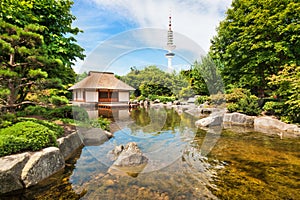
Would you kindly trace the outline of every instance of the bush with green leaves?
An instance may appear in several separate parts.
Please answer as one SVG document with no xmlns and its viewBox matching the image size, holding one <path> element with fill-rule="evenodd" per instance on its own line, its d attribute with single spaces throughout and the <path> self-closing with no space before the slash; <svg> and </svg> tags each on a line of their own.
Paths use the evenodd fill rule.
<svg viewBox="0 0 300 200">
<path fill-rule="evenodd" d="M 148 97 L 150 101 L 153 101 L 157 99 L 161 102 L 164 103 L 168 102 L 172 102 L 176 100 L 176 97 L 172 96 L 171 97 L 165 96 L 151 95 L 148 96 Z"/>
<path fill-rule="evenodd" d="M 228 107 L 227 108 L 229 112 L 237 112 L 252 116 L 256 116 L 260 114 L 261 112 L 261 110 L 258 103 L 258 97 L 257 97 L 254 95 L 249 95 L 251 96 L 246 96 L 242 98 L 236 103 L 230 103 L 232 104 Z"/>
<path fill-rule="evenodd" d="M 256 96 L 251 94 L 249 90 L 247 90 L 239 88 L 235 88 L 228 94 L 226 94 L 227 106 L 227 110 L 230 112 L 237 112 L 242 113 L 247 115 L 256 116 L 260 114 L 261 112 L 258 101 L 259 100 Z"/>
<path fill-rule="evenodd" d="M 49 100 L 52 104 L 56 106 L 60 106 L 65 105 L 69 103 L 69 100 L 64 96 L 60 96 L 54 95 L 52 96 L 51 96 Z"/>
<path fill-rule="evenodd" d="M 64 129 L 60 126 L 54 123 L 48 121 L 36 119 L 34 118 L 26 118 L 21 117 L 17 119 L 19 120 L 17 121 L 21 122 L 25 122 L 30 121 L 44 126 L 48 128 L 53 131 L 54 131 L 54 132 L 57 138 L 58 137 L 59 137 L 63 135 L 64 133 Z"/>
<path fill-rule="evenodd" d="M 0 130 L 0 156 L 3 156 L 26 151 L 36 151 L 46 147 L 53 146 L 57 146 L 57 140 L 56 133 L 52 130 L 45 126 L 35 122 L 31 121 L 25 121 L 23 122 L 19 122 L 9 127 Z"/>
<path fill-rule="evenodd" d="M 0 116 L 0 128 L 5 128 L 17 122 L 17 118 L 15 114 L 11 113 L 1 113 Z"/>
<path fill-rule="evenodd" d="M 25 110 L 19 113 L 22 115 L 28 116 L 32 115 L 36 115 L 43 116 L 47 115 L 48 111 L 49 113 L 49 108 L 37 105 L 32 106 L 32 105 L 29 106 L 24 109 Z"/>
<path fill-rule="evenodd" d="M 284 113 L 284 102 L 280 102 L 271 101 L 267 102 L 266 102 L 263 107 L 263 110 L 267 112 L 265 113 L 268 115 L 274 115 L 278 116 L 279 115 L 282 113 Z"/>
<path fill-rule="evenodd" d="M 145 101 L 147 98 L 144 96 L 142 95 L 138 97 L 137 100 L 140 101 Z"/>
<path fill-rule="evenodd" d="M 195 95 L 194 91 L 193 90 L 192 86 L 190 86 L 186 87 L 181 88 L 181 90 L 180 90 L 178 95 L 180 99 L 181 98 L 186 99 Z"/>
<path fill-rule="evenodd" d="M 110 125 L 111 121 L 108 119 L 101 116 L 100 117 L 96 118 L 98 119 L 90 120 L 90 125 L 95 128 L 100 128 L 104 130 L 110 131 Z"/>
<path fill-rule="evenodd" d="M 204 102 L 208 101 L 209 97 L 205 95 L 201 96 L 203 95 L 199 96 L 198 96 L 196 100 L 196 104 L 200 105 L 201 104 L 206 103 Z"/>
</svg>

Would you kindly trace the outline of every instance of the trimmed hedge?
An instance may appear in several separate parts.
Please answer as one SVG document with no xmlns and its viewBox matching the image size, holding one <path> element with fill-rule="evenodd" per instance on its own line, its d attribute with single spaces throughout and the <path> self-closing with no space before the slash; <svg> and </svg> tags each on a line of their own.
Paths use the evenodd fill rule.
<svg viewBox="0 0 300 200">
<path fill-rule="evenodd" d="M 15 124 L 14 125 L 0 130 L 0 156 L 3 156 L 26 151 L 36 151 L 46 147 L 53 146 L 57 146 L 57 140 L 56 142 L 57 137 L 55 132 L 47 127 L 38 123 L 31 121 L 20 122 Z"/>
<path fill-rule="evenodd" d="M 17 119 L 21 122 L 30 121 L 31 121 L 42 125 L 48 128 L 53 131 L 54 131 L 54 132 L 57 138 L 58 137 L 59 137 L 63 135 L 64 133 L 64 129 L 60 126 L 56 124 L 52 123 L 48 121 L 35 119 L 36 118 L 25 118 L 21 117 Z"/>
<path fill-rule="evenodd" d="M 151 95 L 149 95 L 148 98 L 152 101 L 156 100 L 157 98 L 160 102 L 164 103 L 168 102 L 172 102 L 176 100 L 176 98 L 172 96 L 173 97 L 165 96 Z"/>
</svg>

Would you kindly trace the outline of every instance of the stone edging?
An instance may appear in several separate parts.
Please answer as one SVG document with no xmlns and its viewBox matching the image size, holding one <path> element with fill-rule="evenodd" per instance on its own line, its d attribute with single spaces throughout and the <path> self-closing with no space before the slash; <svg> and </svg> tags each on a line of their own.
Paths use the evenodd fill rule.
<svg viewBox="0 0 300 200">
<path fill-rule="evenodd" d="M 71 156 L 73 152 L 83 145 L 82 141 L 80 137 L 77 132 L 75 132 L 65 137 L 57 139 L 58 147 L 49 147 L 36 152 L 28 152 L 17 154 L 5 156 L 0 158 L 0 179 L 1 185 L 0 190 L 0 194 L 2 194 L 29 187 L 36 184 L 42 180 L 52 175 L 65 167 L 65 160 Z"/>
<path fill-rule="evenodd" d="M 216 125 L 220 125 L 223 123 L 224 126 L 229 125 L 247 126 L 248 127 L 254 128 L 254 130 L 262 132 L 276 131 L 283 132 L 287 132 L 296 134 L 300 134 L 300 127 L 294 124 L 288 124 L 269 116 L 259 116 L 261 117 L 250 116 L 243 114 L 235 112 L 236 113 L 213 113 L 207 117 L 199 120 L 195 123 L 197 127 L 206 127 Z"/>
</svg>

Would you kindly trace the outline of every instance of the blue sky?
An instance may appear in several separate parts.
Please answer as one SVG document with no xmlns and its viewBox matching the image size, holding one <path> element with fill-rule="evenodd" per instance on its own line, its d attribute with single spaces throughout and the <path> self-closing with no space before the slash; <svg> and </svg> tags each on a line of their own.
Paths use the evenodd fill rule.
<svg viewBox="0 0 300 200">
<path fill-rule="evenodd" d="M 76 38 L 79 45 L 83 47 L 87 56 L 85 60 L 76 62 L 74 68 L 77 73 L 93 70 L 98 71 L 111 71 L 121 75 L 126 74 L 132 66 L 140 68 L 150 65 L 156 65 L 167 71 L 167 60 L 163 55 L 167 52 L 164 49 L 167 39 L 168 17 L 171 9 L 172 21 L 172 28 L 174 32 L 174 42 L 176 46 L 173 62 L 173 68 L 176 70 L 186 68 L 203 54 L 208 51 L 210 44 L 210 40 L 216 33 L 216 28 L 221 20 L 225 19 L 225 12 L 230 6 L 232 0 L 189 0 L 185 1 L 175 0 L 74 0 L 74 4 L 71 13 L 77 17 L 72 26 L 81 28 L 85 32 L 79 34 Z"/>
</svg>

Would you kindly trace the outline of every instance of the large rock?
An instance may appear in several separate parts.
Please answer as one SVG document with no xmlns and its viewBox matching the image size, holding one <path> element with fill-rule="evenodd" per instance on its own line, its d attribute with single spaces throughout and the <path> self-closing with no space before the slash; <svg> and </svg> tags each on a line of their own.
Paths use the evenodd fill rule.
<svg viewBox="0 0 300 200">
<path fill-rule="evenodd" d="M 61 138 L 60 137 L 57 141 L 59 145 L 58 146 L 58 147 L 63 155 L 65 160 L 71 156 L 72 156 L 72 153 L 76 150 L 83 144 L 82 141 L 77 132 L 75 132 L 65 137 Z"/>
<path fill-rule="evenodd" d="M 133 177 L 137 177 L 139 173 L 143 171 L 143 170 L 146 166 L 148 162 L 148 158 L 142 154 L 142 153 L 135 142 L 130 142 L 124 147 L 121 145 L 116 147 L 111 153 L 115 154 L 115 156 L 118 156 L 112 166 L 108 169 L 108 173 L 111 174 L 125 176 L 123 175 L 128 175 Z"/>
<path fill-rule="evenodd" d="M 122 167 L 127 166 L 136 166 L 144 164 L 147 164 L 148 160 L 148 158 L 144 156 L 139 148 L 135 142 L 131 142 L 127 144 L 119 155 L 117 159 L 113 164 L 113 165 Z"/>
<path fill-rule="evenodd" d="M 226 123 L 232 124 L 234 125 L 238 125 L 253 126 L 255 117 L 235 112 L 236 113 L 225 113 L 224 115 L 223 122 Z"/>
<path fill-rule="evenodd" d="M 21 180 L 21 176 L 22 170 L 26 163 L 29 159 L 30 154 L 26 152 L 27 153 L 24 153 L 2 157 L 0 159 L 0 183 L 1 181 L 0 193 L 5 193 L 23 188 L 23 185 Z"/>
<path fill-rule="evenodd" d="M 203 127 L 214 126 L 218 126 L 222 125 L 223 119 L 223 113 L 214 113 L 207 117 L 196 121 L 195 123 L 196 127 Z"/>
<path fill-rule="evenodd" d="M 103 130 L 99 128 L 92 128 L 88 129 L 84 129 L 80 130 L 80 135 L 82 138 L 83 144 L 86 146 L 98 146 L 109 140 L 109 139 L 114 136 L 109 132 Z"/>
<path fill-rule="evenodd" d="M 270 117 L 266 116 L 264 117 L 259 117 L 254 120 L 254 128 L 257 129 L 265 128 L 270 129 L 277 129 L 283 131 L 293 132 L 297 130 L 298 128 L 298 126 L 297 125 L 287 124 L 277 119 Z"/>
<path fill-rule="evenodd" d="M 196 99 L 197 98 L 192 97 L 188 99 L 187 102 L 188 103 L 195 103 Z"/>
<path fill-rule="evenodd" d="M 64 158 L 60 151 L 57 147 L 49 147 L 34 153 L 30 158 L 24 167 L 21 174 L 21 178 L 26 188 L 27 187 L 28 187 L 36 184 L 42 180 L 52 175 L 62 169 L 65 165 Z"/>
</svg>

